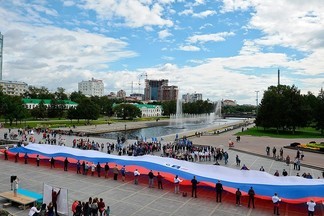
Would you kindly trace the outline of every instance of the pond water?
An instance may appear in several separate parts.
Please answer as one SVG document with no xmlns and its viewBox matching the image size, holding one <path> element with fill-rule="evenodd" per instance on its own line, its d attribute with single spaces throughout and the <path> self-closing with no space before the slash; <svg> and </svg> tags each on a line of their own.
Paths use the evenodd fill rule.
<svg viewBox="0 0 324 216">
<path fill-rule="evenodd" d="M 241 121 L 244 119 L 238 118 L 230 118 L 226 119 L 222 119 L 209 123 L 197 121 L 191 121 L 189 120 L 180 125 L 175 124 L 171 124 L 166 126 L 158 126 L 154 127 L 131 130 L 124 131 L 104 133 L 98 136 L 110 139 L 117 139 L 117 137 L 121 138 L 126 136 L 127 139 L 136 139 L 136 138 L 145 140 L 145 138 L 149 141 L 152 137 L 157 138 L 158 138 L 159 141 L 161 137 L 164 136 L 172 134 L 178 134 L 183 132 L 196 130 L 198 131 L 203 128 L 210 127 L 214 125 L 216 126 L 223 125 L 228 123 L 232 123 Z"/>
</svg>

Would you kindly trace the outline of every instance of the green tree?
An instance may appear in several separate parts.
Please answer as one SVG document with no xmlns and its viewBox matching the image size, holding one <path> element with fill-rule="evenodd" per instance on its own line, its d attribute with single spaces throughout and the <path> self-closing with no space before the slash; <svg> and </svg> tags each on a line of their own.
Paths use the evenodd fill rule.
<svg viewBox="0 0 324 216">
<path fill-rule="evenodd" d="M 29 86 L 27 91 L 23 94 L 23 97 L 27 98 L 38 99 L 54 99 L 55 97 L 55 95 L 49 92 L 49 90 L 45 87 L 38 88 L 33 86 Z"/>
<path fill-rule="evenodd" d="M 114 113 L 118 116 L 117 117 L 124 119 L 122 120 L 129 119 L 131 120 L 138 117 L 141 117 L 141 113 L 140 109 L 135 106 L 131 104 L 119 104 L 113 108 Z"/>
<path fill-rule="evenodd" d="M 47 117 L 47 109 L 46 105 L 45 105 L 43 100 L 41 100 L 39 104 L 33 109 L 32 108 L 31 113 L 32 117 L 33 117 L 37 119 L 38 118 L 43 119 Z"/>
<path fill-rule="evenodd" d="M 163 111 L 163 115 L 168 116 L 172 115 L 170 114 L 175 114 L 176 112 L 176 101 L 174 100 L 170 101 L 165 101 L 161 103 Z"/>
<path fill-rule="evenodd" d="M 22 102 L 21 97 L 17 96 L 10 96 L 6 95 L 5 97 L 4 95 L 4 102 L 3 106 L 4 110 L 3 109 L 4 117 L 7 121 L 8 119 L 11 127 L 12 124 L 15 120 L 17 125 L 17 121 L 21 121 L 22 119 L 26 118 L 28 112 L 27 111 Z"/>
<path fill-rule="evenodd" d="M 56 92 L 54 93 L 55 97 L 55 99 L 60 100 L 67 100 L 68 98 L 67 94 L 65 93 L 65 89 L 61 87 L 58 87 Z"/>
<path fill-rule="evenodd" d="M 79 91 L 77 92 L 75 91 L 71 93 L 70 96 L 70 100 L 75 102 L 79 104 L 83 99 L 87 98 L 86 96 Z"/>
<path fill-rule="evenodd" d="M 316 129 L 319 130 L 320 130 L 321 134 L 324 134 L 324 92 L 322 87 L 317 97 L 317 102 L 315 106 L 314 113 L 315 121 L 316 125 Z"/>
<path fill-rule="evenodd" d="M 99 118 L 100 112 L 100 107 L 96 104 L 92 102 L 89 98 L 85 98 L 81 100 L 76 109 L 77 119 L 86 119 L 89 124 L 90 120 L 95 120 Z"/>
<path fill-rule="evenodd" d="M 305 106 L 305 101 L 299 90 L 294 86 L 278 85 L 280 86 L 270 86 L 267 91 L 264 92 L 264 95 L 258 110 L 256 122 L 256 125 L 266 128 L 275 127 L 278 133 L 280 129 L 285 130 L 289 129 L 294 133 L 297 127 L 302 127 L 306 126 L 308 122 L 307 115 L 307 106 Z"/>
<path fill-rule="evenodd" d="M 48 108 L 47 107 L 48 117 L 51 118 L 57 118 L 55 117 L 61 118 L 63 117 L 65 108 L 65 104 L 63 100 L 52 99 L 50 104 Z"/>
</svg>

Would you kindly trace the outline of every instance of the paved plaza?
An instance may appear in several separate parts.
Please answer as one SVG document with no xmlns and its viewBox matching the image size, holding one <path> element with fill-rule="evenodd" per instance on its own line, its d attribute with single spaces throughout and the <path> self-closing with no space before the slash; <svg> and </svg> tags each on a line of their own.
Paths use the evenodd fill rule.
<svg viewBox="0 0 324 216">
<path fill-rule="evenodd" d="M 247 208 L 247 198 L 243 196 L 242 203 L 242 207 L 235 206 L 235 199 L 233 195 L 225 192 L 223 195 L 223 203 L 215 203 L 215 193 L 212 188 L 202 187 L 198 187 L 198 198 L 196 199 L 191 197 L 191 187 L 180 186 L 180 190 L 188 192 L 189 197 L 183 197 L 173 192 L 173 184 L 165 181 L 163 191 L 156 188 L 148 188 L 148 177 L 142 174 L 140 180 L 140 185 L 134 185 L 133 180 L 132 173 L 128 174 L 125 182 L 112 180 L 112 175 L 110 172 L 110 178 L 106 179 L 104 177 L 77 175 L 75 167 L 70 167 L 68 172 L 64 172 L 62 164 L 55 169 L 50 169 L 48 161 L 42 161 L 39 168 L 33 161 L 25 165 L 22 159 L 17 163 L 14 163 L 13 158 L 9 158 L 9 161 L 4 161 L 3 155 L 0 153 L 0 192 L 10 191 L 10 175 L 17 175 L 20 179 L 20 188 L 27 189 L 38 193 L 42 193 L 44 183 L 57 187 L 68 189 L 68 196 L 69 210 L 74 200 L 87 201 L 89 197 L 94 197 L 103 198 L 106 204 L 110 206 L 111 210 L 111 215 L 123 216 L 136 215 L 154 216 L 158 215 L 193 216 L 199 215 L 210 216 L 225 216 L 253 215 L 257 216 L 268 215 L 272 215 L 272 206 L 271 201 L 256 200 L 256 209 L 251 209 Z M 247 137 L 241 137 L 241 143 L 235 143 L 234 149 L 227 149 L 228 138 L 234 140 L 236 131 L 230 131 L 218 136 L 208 136 L 196 137 L 191 139 L 196 144 L 202 144 L 210 146 L 224 147 L 229 153 L 229 162 L 226 166 L 236 169 L 241 168 L 236 166 L 235 157 L 238 154 L 241 160 L 241 165 L 245 164 L 248 168 L 258 170 L 262 165 L 266 171 L 272 174 L 277 170 L 281 173 L 283 169 L 286 169 L 290 175 L 296 175 L 297 171 L 293 169 L 293 165 L 287 166 L 285 163 L 265 157 L 265 146 L 270 145 L 272 148 L 275 144 L 278 148 L 284 144 L 286 145 L 294 141 L 282 139 L 261 138 Z M 320 168 L 324 166 L 315 167 L 317 163 L 324 164 L 324 156 L 305 152 L 305 161 L 303 163 L 308 163 L 312 166 L 302 166 L 299 173 L 309 173 L 315 178 L 322 176 Z M 280 206 L 281 215 L 290 215 L 294 216 L 307 215 L 307 208 L 306 204 L 293 205 L 284 203 Z M 29 210 L 21 210 L 14 206 L 6 209 L 14 215 L 27 215 Z M 63 136 L 66 142 L 67 147 L 72 145 L 73 136 Z M 323 206 L 319 205 L 316 208 L 316 215 L 324 215 L 324 211 Z M 106 139 L 91 137 L 88 139 L 106 143 Z M 284 149 L 285 154 L 292 154 L 291 159 L 296 153 L 292 150 Z M 3 133 L 9 129 L 0 129 L 0 136 L 3 137 Z M 173 135 L 165 138 L 166 143 L 172 139 Z M 0 199 L 0 205 L 7 201 Z M 219 165 L 225 166 L 222 160 Z M 209 164 L 213 162 L 199 162 Z M 276 191 L 280 197 L 280 192 Z"/>
</svg>

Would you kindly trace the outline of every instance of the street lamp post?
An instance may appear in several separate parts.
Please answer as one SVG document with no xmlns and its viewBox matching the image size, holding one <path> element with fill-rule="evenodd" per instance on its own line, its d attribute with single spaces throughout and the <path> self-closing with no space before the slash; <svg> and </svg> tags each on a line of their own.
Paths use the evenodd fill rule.
<svg viewBox="0 0 324 216">
<path fill-rule="evenodd" d="M 125 123 L 125 141 L 127 138 L 127 134 L 126 136 L 127 132 L 126 134 L 127 128 L 126 129 L 127 125 Z"/>
<path fill-rule="evenodd" d="M 259 102 L 258 101 L 258 97 L 259 91 L 255 91 L 256 93 L 256 115 L 258 112 L 258 106 Z"/>
</svg>

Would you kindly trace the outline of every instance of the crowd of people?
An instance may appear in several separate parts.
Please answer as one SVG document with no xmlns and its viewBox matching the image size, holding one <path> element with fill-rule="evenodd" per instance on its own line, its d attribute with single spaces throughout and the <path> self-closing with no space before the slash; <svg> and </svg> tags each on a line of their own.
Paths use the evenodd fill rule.
<svg viewBox="0 0 324 216">
<path fill-rule="evenodd" d="M 224 160 L 224 163 L 227 164 L 229 157 L 227 152 L 220 148 L 193 145 L 188 139 L 179 139 L 174 142 L 162 146 L 160 142 L 145 142 L 141 140 L 131 144 L 122 144 L 117 140 L 116 145 L 114 142 L 100 143 L 88 138 L 73 139 L 72 147 L 82 149 L 90 149 L 103 152 L 107 151 L 108 154 L 116 153 L 119 155 L 137 156 L 147 154 L 153 154 L 162 151 L 162 157 L 170 157 L 182 160 L 196 162 L 213 161 L 218 166 L 220 161 Z M 75 201 L 72 206 L 73 215 L 109 215 L 110 210 L 108 205 L 107 208 L 102 199 L 95 198 L 91 199 L 87 202 Z M 120 173 L 122 177 L 122 181 L 125 181 L 126 173 L 126 167 L 124 166 L 119 170 L 116 164 L 115 168 L 110 168 L 108 163 L 103 167 L 99 164 L 78 161 L 76 164 L 77 173 L 87 175 L 90 170 L 92 176 L 95 172 L 100 178 L 102 170 L 106 179 L 110 169 L 113 172 L 114 180 L 117 180 Z M 32 135 L 36 133 L 42 134 L 42 141 L 39 143 L 57 144 L 56 140 L 58 135 L 58 140 L 62 140 L 62 136 L 54 131 L 35 131 L 31 130 L 25 131 L 18 130 L 18 134 L 26 141 L 28 135 Z M 147 174 L 150 189 L 154 187 L 154 179 L 157 179 L 159 189 L 163 189 L 162 181 L 163 177 L 159 173 L 155 176 L 152 170 Z M 273 146 L 272 155 L 275 160 L 285 161 L 288 166 L 291 163 L 289 155 L 284 159 L 282 147 L 277 155 L 277 149 Z M 221 203 L 223 187 L 219 180 L 215 185 L 216 195 L 216 201 Z M 304 156 L 303 152 L 298 150 L 294 162 L 294 169 L 300 170 L 300 160 L 303 160 Z M 199 182 L 194 175 L 191 181 L 192 187 L 192 197 L 197 198 L 197 190 Z M 249 198 L 248 206 L 255 208 L 254 201 L 255 192 L 252 186 L 248 192 Z M 175 193 L 180 193 L 179 187 L 182 181 L 179 177 L 175 175 L 174 180 Z M 241 198 L 242 194 L 239 187 L 235 194 L 235 201 L 236 205 L 241 206 Z M 279 202 L 276 193 L 273 198 L 273 202 L 275 206 L 274 213 L 279 214 L 279 204 L 277 207 L 275 204 Z M 134 170 L 134 184 L 138 184 L 138 179 L 140 175 L 139 170 Z M 52 212 L 51 208 L 56 209 L 52 202 L 47 206 L 45 205 L 46 212 Z M 67 158 L 63 161 L 64 167 L 64 171 L 67 171 L 69 162 Z M 55 168 L 55 157 L 50 159 L 51 168 Z M 240 166 L 241 161 L 238 155 L 236 155 L 236 164 Z M 302 177 L 309 178 L 313 178 L 310 174 L 303 173 Z M 267 155 L 270 156 L 270 147 L 267 145 L 266 150 Z M 29 162 L 27 152 L 24 156 L 25 163 Z M 282 175 L 287 177 L 288 172 L 284 169 Z M 244 163 L 241 170 L 249 170 Z M 35 159 L 39 167 L 39 156 Z M 278 169 L 274 175 L 280 176 Z M 265 171 L 262 166 L 259 171 Z M 38 211 L 41 214 L 43 207 Z M 8 158 L 5 152 L 5 159 L 9 159 Z"/>
</svg>

